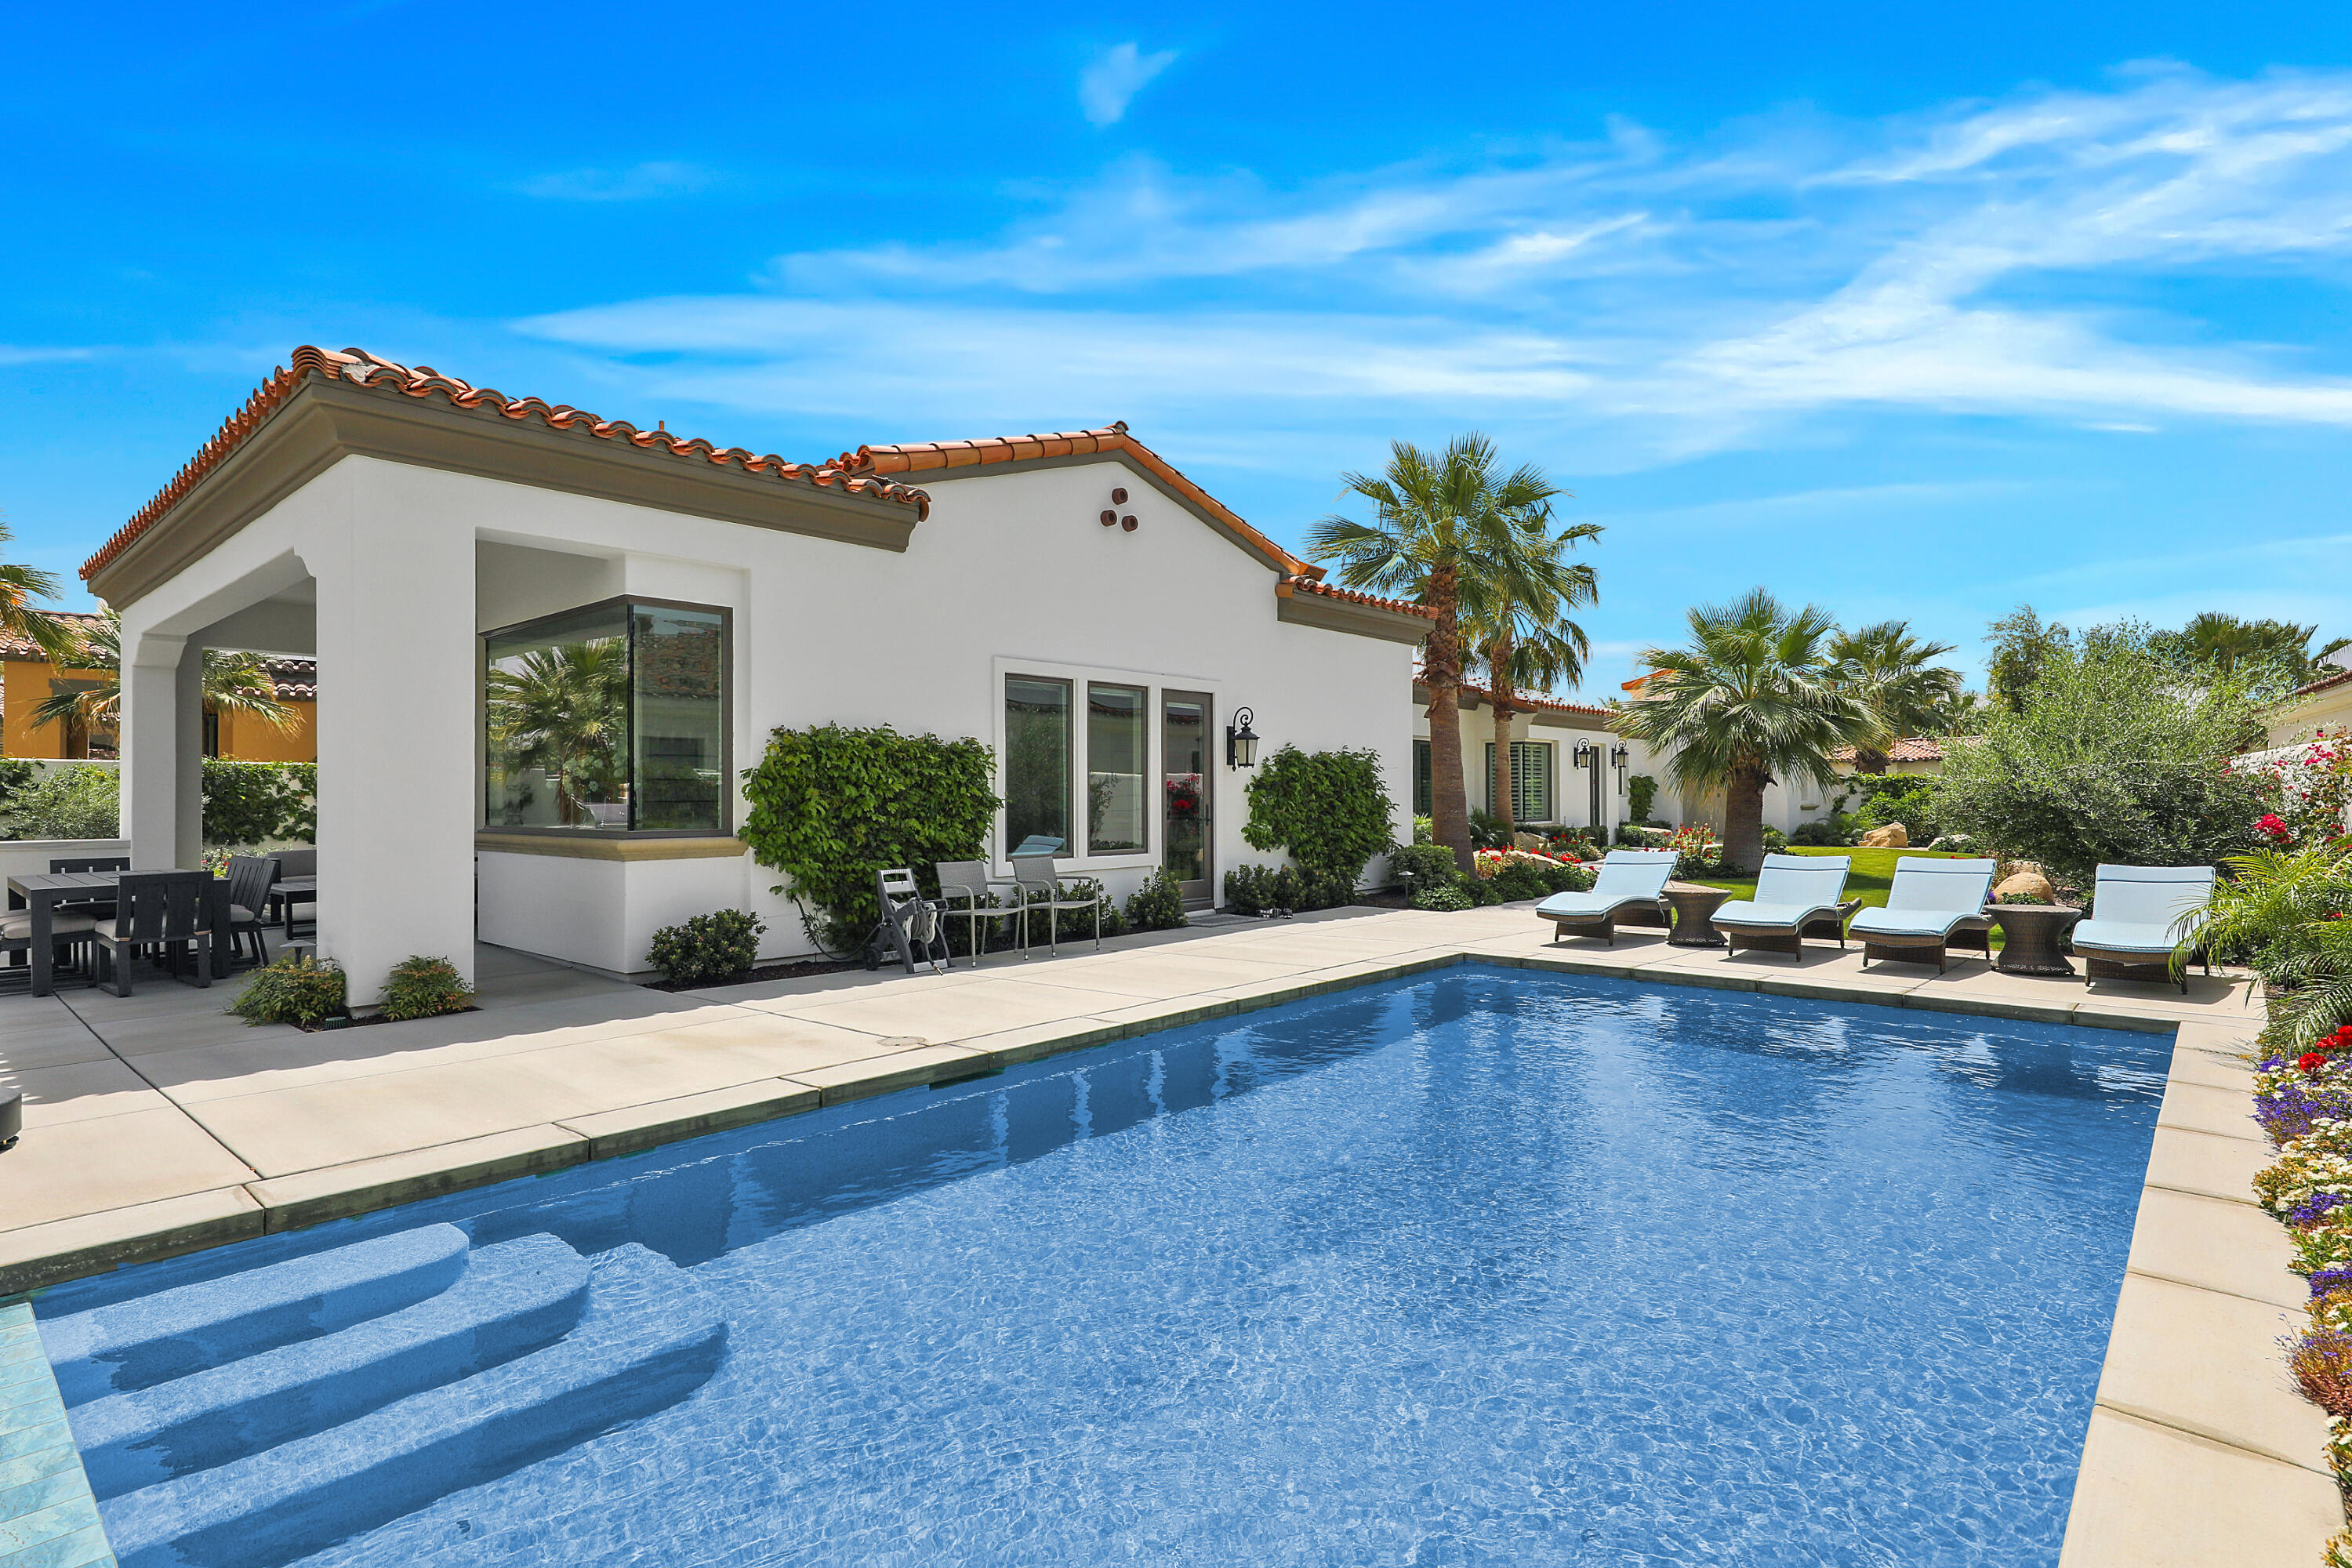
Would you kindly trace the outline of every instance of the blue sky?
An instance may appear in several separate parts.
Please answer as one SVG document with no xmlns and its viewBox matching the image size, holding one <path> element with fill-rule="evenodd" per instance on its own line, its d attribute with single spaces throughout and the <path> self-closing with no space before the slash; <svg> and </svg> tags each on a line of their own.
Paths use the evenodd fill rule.
<svg viewBox="0 0 2352 1568">
<path fill-rule="evenodd" d="M 2225 609 L 2352 629 L 2340 585 L 2352 571 L 2352 14 L 2340 5 L 1366 7 L 1108 9 L 902 6 L 840 15 L 723 5 L 619 16 L 361 0 L 338 6 L 18 11 L 0 75 L 7 245 L 0 247 L 0 504 L 22 557 L 68 574 L 298 342 L 356 346 L 498 388 L 805 459 L 874 442 L 1083 427 L 1118 418 L 1248 518 L 1291 543 L 1395 437 L 1430 443 L 1477 427 L 1574 490 L 1568 516 L 1604 524 L 1589 693 L 1608 692 L 1688 605 L 1762 584 L 1857 622 L 1900 616 L 1977 658 L 1984 622 L 2022 601 L 2073 623 Z"/>
</svg>

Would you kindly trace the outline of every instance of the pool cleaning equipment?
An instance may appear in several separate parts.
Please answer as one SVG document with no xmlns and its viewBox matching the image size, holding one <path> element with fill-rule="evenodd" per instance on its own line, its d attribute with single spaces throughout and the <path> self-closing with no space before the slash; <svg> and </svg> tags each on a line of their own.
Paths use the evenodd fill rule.
<svg viewBox="0 0 2352 1568">
<path fill-rule="evenodd" d="M 948 972 L 950 955 L 940 902 L 925 899 L 909 868 L 892 868 L 877 871 L 876 882 L 881 918 L 866 942 L 863 956 L 865 966 L 870 972 L 895 956 L 910 974 L 924 969 L 938 974 Z"/>
</svg>

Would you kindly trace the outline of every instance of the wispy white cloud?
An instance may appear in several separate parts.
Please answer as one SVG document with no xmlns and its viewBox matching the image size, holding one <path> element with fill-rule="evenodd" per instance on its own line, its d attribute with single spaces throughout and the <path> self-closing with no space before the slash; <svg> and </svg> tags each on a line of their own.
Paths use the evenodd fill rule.
<svg viewBox="0 0 2352 1568">
<path fill-rule="evenodd" d="M 522 183 L 519 188 L 526 195 L 545 199 L 592 202 L 629 202 L 697 194 L 710 187 L 717 180 L 712 172 L 688 162 L 652 161 L 620 169 L 589 167 L 539 175 Z"/>
<path fill-rule="evenodd" d="M 79 362 L 94 359 L 110 351 L 95 346 L 24 345 L 0 344 L 0 366 Z"/>
<path fill-rule="evenodd" d="M 1102 52 L 1081 71 L 1077 95 L 1087 121 L 1099 128 L 1121 121 L 1136 94 L 1177 59 L 1174 50 L 1140 54 L 1138 44 L 1129 40 Z"/>
<path fill-rule="evenodd" d="M 1101 409 L 1211 429 L 1332 427 L 1370 416 L 1544 431 L 1585 470 L 1633 468 L 1782 437 L 1796 422 L 1837 410 L 1958 411 L 2137 432 L 2189 419 L 2352 426 L 2352 364 L 2247 339 L 2150 304 L 2147 281 L 2294 275 L 2341 289 L 2352 254 L 2352 74 L 2282 73 L 2232 82 L 2159 65 L 2124 72 L 2107 92 L 2046 92 L 1869 124 L 1762 122 L 1687 148 L 1621 122 L 1597 142 L 1528 143 L 1486 160 L 1433 159 L 1284 190 L 1241 173 L 1195 178 L 1146 159 L 1124 161 L 993 235 L 782 256 L 756 295 L 627 302 L 524 322 L 524 331 L 590 352 L 664 356 L 639 375 L 679 395 L 768 409 L 882 410 L 963 428 L 1096 416 Z M 1165 61 L 1130 49 L 1102 57 L 1105 88 L 1143 81 Z"/>
</svg>

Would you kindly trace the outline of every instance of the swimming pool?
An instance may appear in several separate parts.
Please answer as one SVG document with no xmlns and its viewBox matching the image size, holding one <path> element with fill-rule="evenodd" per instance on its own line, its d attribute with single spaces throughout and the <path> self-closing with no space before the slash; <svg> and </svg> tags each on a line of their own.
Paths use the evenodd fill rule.
<svg viewBox="0 0 2352 1568">
<path fill-rule="evenodd" d="M 68 1286 L 37 1304 L 86 1456 L 123 1561 L 231 1563 L 971 1563 L 2025 1564 L 2054 1562 L 2166 1071 L 2165 1037 L 1469 966 L 1230 1019 Z M 60 1338 L 208 1297 L 248 1303 L 209 1373 L 149 1349 L 89 1383 Z M 329 1268 L 341 1283 L 295 1309 L 259 1300 Z"/>
</svg>

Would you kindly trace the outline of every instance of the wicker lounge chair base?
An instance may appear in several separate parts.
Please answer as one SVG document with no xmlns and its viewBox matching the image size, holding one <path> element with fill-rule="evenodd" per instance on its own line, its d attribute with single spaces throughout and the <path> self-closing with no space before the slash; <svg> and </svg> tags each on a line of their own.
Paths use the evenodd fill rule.
<svg viewBox="0 0 2352 1568">
<path fill-rule="evenodd" d="M 1727 940 L 1728 954 L 1735 954 L 1742 949 L 1783 953 L 1802 959 L 1802 934 L 1781 929 L 1768 930 L 1748 929 L 1717 923 L 1716 928 Z"/>
<path fill-rule="evenodd" d="M 1946 971 L 1948 947 L 1952 944 L 1947 938 L 1937 935 L 1915 936 L 1879 932 L 1864 940 L 1863 962 L 1865 966 L 1873 963 L 1896 962 L 1905 963 L 1934 963 L 1939 973 Z"/>
<path fill-rule="evenodd" d="M 2175 983 L 2179 992 L 2185 994 L 2189 987 L 2186 963 L 2176 977 L 2172 971 L 2170 954 L 2126 957 L 2119 954 L 2095 954 L 2076 949 L 2076 955 L 2084 961 L 2085 985 L 2101 979 Z M 2211 973 L 2210 955 L 2200 954 L 2206 973 Z"/>
<path fill-rule="evenodd" d="M 1603 938 L 1613 948 L 1615 932 L 1616 916 L 1604 914 L 1591 917 L 1567 917 L 1547 916 L 1555 926 L 1552 942 L 1556 943 L 1570 936 Z"/>
</svg>

